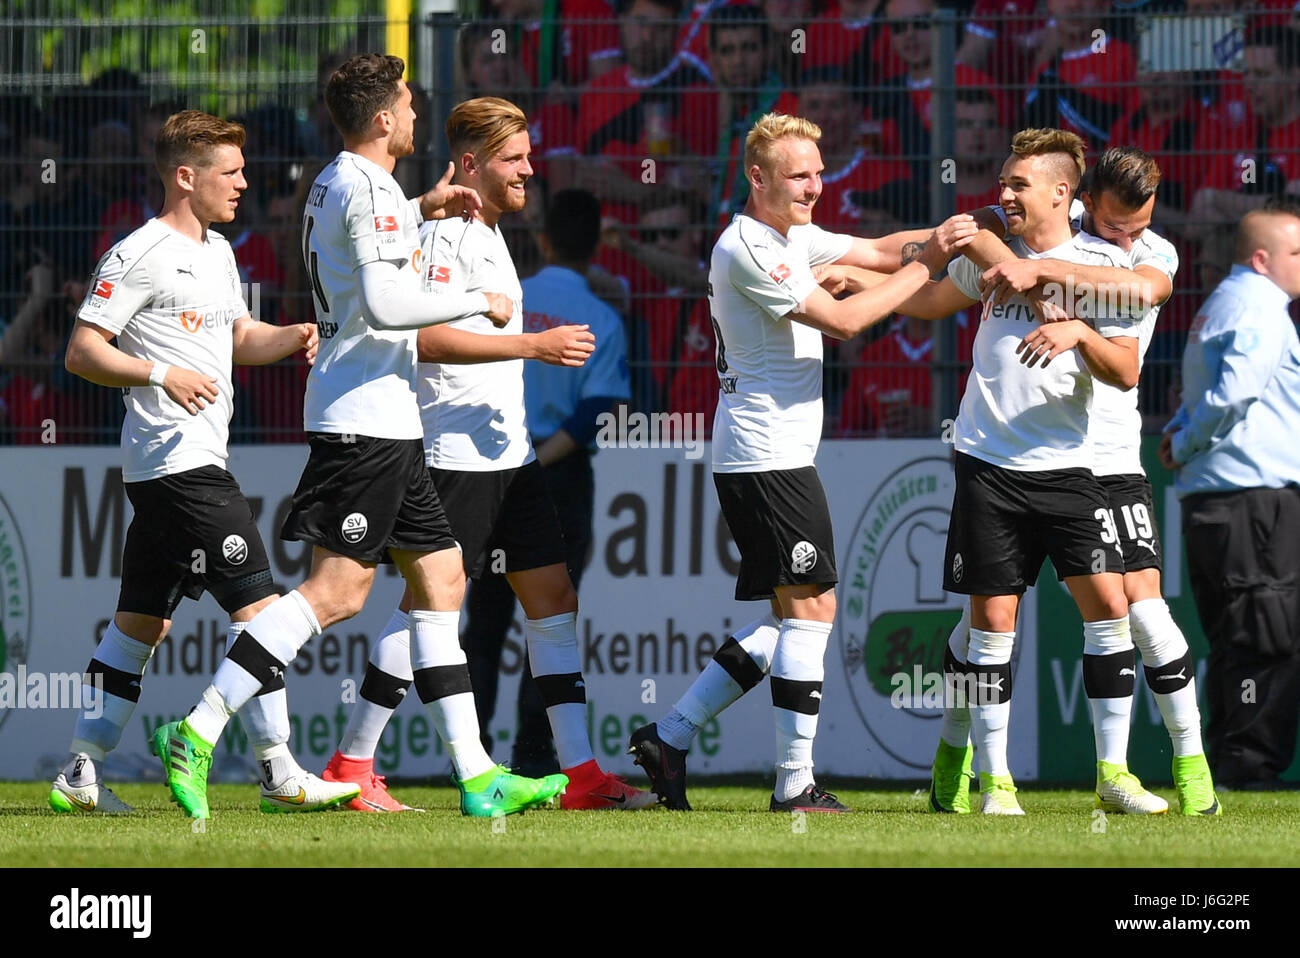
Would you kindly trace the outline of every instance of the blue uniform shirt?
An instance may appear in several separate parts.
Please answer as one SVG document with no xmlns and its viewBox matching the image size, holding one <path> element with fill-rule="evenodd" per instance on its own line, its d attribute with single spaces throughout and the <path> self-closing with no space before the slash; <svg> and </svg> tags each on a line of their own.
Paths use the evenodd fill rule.
<svg viewBox="0 0 1300 958">
<path fill-rule="evenodd" d="M 581 368 L 555 366 L 539 362 L 525 363 L 525 404 L 530 432 L 535 438 L 546 438 L 565 426 L 582 445 L 593 439 L 596 431 L 594 423 L 586 429 L 568 425 L 582 401 L 597 398 L 626 401 L 630 396 L 626 341 L 622 320 L 614 310 L 590 292 L 584 277 L 565 267 L 550 265 L 522 283 L 526 332 L 538 332 L 565 324 L 587 324 L 595 338 L 595 350 Z"/>
<path fill-rule="evenodd" d="M 1288 312 L 1289 296 L 1270 279 L 1245 266 L 1236 265 L 1200 309 L 1189 333 L 1182 364 L 1182 403 L 1166 431 L 1174 430 L 1171 449 L 1175 460 L 1183 464 L 1175 476 L 1178 496 L 1300 484 L 1300 340 Z"/>
</svg>

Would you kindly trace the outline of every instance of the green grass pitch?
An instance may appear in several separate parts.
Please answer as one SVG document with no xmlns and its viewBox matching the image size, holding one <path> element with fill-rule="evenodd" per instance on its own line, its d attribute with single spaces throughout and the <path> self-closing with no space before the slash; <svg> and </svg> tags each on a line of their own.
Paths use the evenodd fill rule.
<svg viewBox="0 0 1300 958">
<path fill-rule="evenodd" d="M 1094 816 L 1090 792 L 1023 788 L 1019 794 L 1028 816 L 1018 819 L 930 814 L 925 794 L 909 789 L 881 790 L 878 782 L 833 789 L 858 814 L 793 816 L 766 812 L 770 791 L 755 779 L 751 784 L 691 788 L 692 813 L 671 813 L 659 807 L 639 812 L 565 812 L 550 807 L 496 821 L 460 817 L 452 787 L 394 786 L 396 797 L 429 810 L 424 814 L 376 815 L 339 811 L 299 815 L 260 814 L 256 785 L 214 785 L 210 791 L 214 815 L 201 832 L 170 803 L 161 784 L 122 785 L 114 790 L 140 813 L 127 817 L 57 815 L 47 808 L 47 783 L 0 783 L 0 860 L 9 866 L 87 867 L 104 866 L 602 866 L 1056 866 L 1079 867 L 1168 866 L 1294 866 L 1300 863 L 1300 793 L 1225 793 L 1223 818 Z M 1173 803 L 1172 789 L 1156 789 Z"/>
</svg>

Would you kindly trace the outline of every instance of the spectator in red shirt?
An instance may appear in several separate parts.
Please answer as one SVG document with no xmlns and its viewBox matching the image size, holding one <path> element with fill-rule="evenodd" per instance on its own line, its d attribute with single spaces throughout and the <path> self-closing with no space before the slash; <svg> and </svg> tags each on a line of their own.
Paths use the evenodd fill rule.
<svg viewBox="0 0 1300 958">
<path fill-rule="evenodd" d="M 822 193 L 814 208 L 813 221 L 822 228 L 835 232 L 862 235 L 865 219 L 870 225 L 870 232 L 883 234 L 897 227 L 898 222 L 906 219 L 916 194 L 908 165 L 891 156 L 882 156 L 872 150 L 863 128 L 869 122 L 860 104 L 850 94 L 842 73 L 836 66 L 809 70 L 802 82 L 797 113 L 817 124 L 823 132 L 819 144 L 825 169 L 822 175 Z"/>
<path fill-rule="evenodd" d="M 714 156 L 716 141 L 716 97 L 703 73 L 675 51 L 680 0 L 621 0 L 618 23 L 625 65 L 605 73 L 587 85 L 579 100 L 577 146 L 583 156 L 576 164 L 577 186 L 593 192 L 605 204 L 604 212 L 628 223 L 636 222 L 638 208 L 650 200 L 664 182 L 672 184 L 680 178 L 673 166 L 687 168 L 700 162 L 697 158 Z"/>
<path fill-rule="evenodd" d="M 841 436 L 897 436 L 914 435 L 929 428 L 931 401 L 931 364 L 933 348 L 930 322 L 900 315 L 885 335 L 864 347 L 852 372 L 840 405 L 838 431 Z"/>
<path fill-rule="evenodd" d="M 718 88 L 718 171 L 708 188 L 709 220 L 722 228 L 743 208 L 750 192 L 742 161 L 746 135 L 759 118 L 768 112 L 795 113 L 795 98 L 783 89 L 784 85 L 769 64 L 767 53 L 769 42 L 768 24 L 762 10 L 750 4 L 726 5 L 715 12 L 708 24 L 709 65 Z"/>
<path fill-rule="evenodd" d="M 1161 171 L 1159 202 L 1156 217 L 1161 223 L 1169 225 L 1181 218 L 1180 213 L 1188 207 L 1204 173 L 1206 159 L 1203 152 L 1221 132 L 1209 123 L 1209 112 L 1194 94 L 1187 74 L 1156 72 L 1139 75 L 1139 105 L 1112 127 L 1107 141 L 1114 145 L 1133 146 L 1155 156 Z"/>
<path fill-rule="evenodd" d="M 545 18 L 545 0 L 493 0 L 492 5 L 503 20 L 509 37 L 505 54 L 523 66 L 532 87 L 547 91 L 555 82 L 567 86 L 579 86 L 617 66 L 620 55 L 617 30 L 613 20 L 613 11 L 606 0 L 559 0 L 554 6 L 553 18 Z M 493 95 L 508 95 L 495 90 Z"/>
<path fill-rule="evenodd" d="M 1099 26 L 1107 11 L 1106 0 L 1045 0 L 1051 18 L 1039 41 L 1021 127 L 1057 127 L 1077 133 L 1096 151 L 1104 150 L 1110 131 L 1118 119 L 1137 107 L 1135 60 L 1130 46 L 1110 36 Z"/>
<path fill-rule="evenodd" d="M 789 89 L 795 87 L 806 67 L 805 60 L 809 25 L 814 18 L 814 0 L 762 0 L 761 5 L 769 24 L 770 38 L 768 51 L 769 63 Z"/>
<path fill-rule="evenodd" d="M 851 87 L 865 98 L 873 87 L 903 71 L 904 67 L 891 49 L 889 28 L 883 20 L 884 0 L 841 0 L 808 25 L 804 69 L 835 65 L 844 71 Z"/>
<path fill-rule="evenodd" d="M 963 212 L 998 203 L 1000 190 L 998 179 L 1009 141 L 1009 129 L 1000 117 L 997 102 L 991 91 L 977 88 L 963 88 L 955 92 L 954 120 L 957 199 L 956 210 Z"/>
<path fill-rule="evenodd" d="M 1025 82 L 1034 59 L 1036 45 L 1046 25 L 1036 11 L 1038 0 L 976 0 L 957 53 L 957 61 L 988 73 L 995 77 L 998 85 L 1004 89 L 1014 89 L 1018 99 L 1023 97 L 1023 91 L 1019 89 Z"/>
<path fill-rule="evenodd" d="M 1267 26 L 1251 32 L 1246 39 L 1243 77 L 1247 108 L 1242 122 L 1214 130 L 1214 139 L 1222 151 L 1208 159 L 1206 176 L 1194 199 L 1189 217 L 1193 235 L 1215 248 L 1208 257 L 1215 260 L 1226 259 L 1217 246 L 1231 241 L 1231 230 L 1222 229 L 1225 224 L 1238 222 L 1245 213 L 1262 205 L 1270 196 L 1300 195 L 1300 79 L 1300 34 L 1284 26 Z"/>
</svg>

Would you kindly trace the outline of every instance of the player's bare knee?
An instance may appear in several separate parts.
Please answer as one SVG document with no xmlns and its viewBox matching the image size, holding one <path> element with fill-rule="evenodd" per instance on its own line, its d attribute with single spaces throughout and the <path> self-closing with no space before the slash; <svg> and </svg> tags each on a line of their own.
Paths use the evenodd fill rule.
<svg viewBox="0 0 1300 958">
<path fill-rule="evenodd" d="M 574 612 L 578 609 L 578 598 L 565 566 L 559 564 L 507 576 L 529 619 L 539 619 Z"/>
<path fill-rule="evenodd" d="M 152 646 L 157 646 L 167 634 L 170 628 L 171 620 L 137 613 L 125 612 L 117 612 L 114 617 L 114 623 L 121 632 L 133 640 Z"/>
</svg>

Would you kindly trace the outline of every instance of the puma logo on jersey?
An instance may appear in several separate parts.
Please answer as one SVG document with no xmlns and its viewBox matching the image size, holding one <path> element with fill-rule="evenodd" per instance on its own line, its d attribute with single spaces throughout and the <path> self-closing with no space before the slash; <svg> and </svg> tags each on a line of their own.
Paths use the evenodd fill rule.
<svg viewBox="0 0 1300 958">
<path fill-rule="evenodd" d="M 806 540 L 802 540 L 793 547 L 791 554 L 792 570 L 795 574 L 803 574 L 811 570 L 816 564 L 818 556 L 816 548 Z"/>
<path fill-rule="evenodd" d="M 189 275 L 194 279 L 194 275 L 192 271 L 192 267 L 176 267 L 176 273 L 183 273 Z"/>
</svg>

